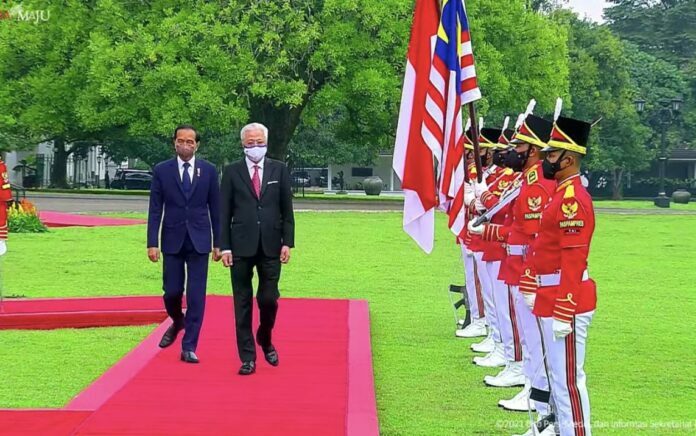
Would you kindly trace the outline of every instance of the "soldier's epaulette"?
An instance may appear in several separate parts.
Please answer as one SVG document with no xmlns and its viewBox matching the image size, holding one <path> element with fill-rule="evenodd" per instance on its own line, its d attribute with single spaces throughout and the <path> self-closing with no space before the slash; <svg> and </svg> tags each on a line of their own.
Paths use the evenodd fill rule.
<svg viewBox="0 0 696 436">
<path fill-rule="evenodd" d="M 514 172 L 515 171 L 510 168 L 505 168 L 503 174 L 505 174 L 507 176 L 512 175 Z"/>
<path fill-rule="evenodd" d="M 556 189 L 556 192 L 560 192 L 560 191 L 565 189 L 569 187 L 573 188 L 571 192 L 573 194 L 570 196 L 574 196 L 574 188 L 572 184 L 573 183 L 572 179 L 568 180 L 567 180 L 559 185 L 558 186 Z M 568 197 L 563 197 L 566 198 L 570 198 Z"/>
<path fill-rule="evenodd" d="M 539 179 L 538 170 L 539 169 L 535 168 L 528 172 L 528 173 L 526 177 L 527 184 L 530 185 L 536 183 Z"/>
</svg>

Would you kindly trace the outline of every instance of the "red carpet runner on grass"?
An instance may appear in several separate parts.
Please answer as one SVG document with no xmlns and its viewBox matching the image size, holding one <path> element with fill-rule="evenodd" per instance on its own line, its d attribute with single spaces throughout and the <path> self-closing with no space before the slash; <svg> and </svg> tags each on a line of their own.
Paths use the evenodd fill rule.
<svg viewBox="0 0 696 436">
<path fill-rule="evenodd" d="M 39 211 L 39 219 L 48 227 L 60 227 L 79 226 L 83 227 L 112 226 L 137 225 L 146 223 L 146 221 L 137 219 L 117 218 L 72 214 L 60 212 L 46 211 Z"/>
<path fill-rule="evenodd" d="M 163 323 L 135 349 L 61 410 L 0 410 L 0 434 L 46 434 L 57 435 L 80 434 L 178 434 L 275 435 L 377 435 L 378 431 L 372 372 L 367 303 L 363 301 L 331 300 L 281 299 L 276 332 L 274 338 L 280 357 L 280 367 L 274 368 L 267 364 L 258 349 L 257 373 L 248 377 L 237 376 L 239 364 L 235 346 L 232 301 L 230 297 L 209 296 L 207 303 L 205 320 L 197 353 L 202 361 L 198 366 L 179 362 L 180 337 L 175 346 L 162 350 L 156 346 L 168 322 Z M 124 311 L 150 310 L 151 299 L 133 299 L 134 307 Z M 93 304 L 97 311 L 111 309 L 104 298 Z M 44 299 L 38 307 L 45 315 L 48 305 Z M 123 299 L 111 299 L 117 307 L 124 308 Z M 12 302 L 16 313 L 21 302 Z M 62 311 L 79 314 L 79 309 Z"/>
</svg>

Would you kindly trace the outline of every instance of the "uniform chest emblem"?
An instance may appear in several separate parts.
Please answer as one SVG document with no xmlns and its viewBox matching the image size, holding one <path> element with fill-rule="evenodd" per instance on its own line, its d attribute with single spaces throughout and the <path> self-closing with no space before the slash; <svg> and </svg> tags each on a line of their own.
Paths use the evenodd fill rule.
<svg viewBox="0 0 696 436">
<path fill-rule="evenodd" d="M 541 208 L 541 203 L 542 201 L 541 196 L 537 196 L 539 197 L 529 197 L 527 200 L 529 209 L 532 211 L 539 211 Z"/>
<path fill-rule="evenodd" d="M 506 180 L 501 180 L 498 185 L 498 187 L 501 191 L 506 189 L 510 186 L 510 182 Z"/>
<path fill-rule="evenodd" d="M 568 219 L 572 219 L 577 215 L 578 209 L 578 204 L 575 200 L 571 203 L 563 203 L 561 207 L 562 212 L 564 216 Z"/>
</svg>

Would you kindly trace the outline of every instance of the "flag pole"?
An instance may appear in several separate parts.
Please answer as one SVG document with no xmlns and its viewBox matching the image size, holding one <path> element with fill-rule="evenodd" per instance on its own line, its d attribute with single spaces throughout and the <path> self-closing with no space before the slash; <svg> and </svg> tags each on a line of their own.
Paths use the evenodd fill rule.
<svg viewBox="0 0 696 436">
<path fill-rule="evenodd" d="M 476 113 L 475 108 L 473 100 L 472 102 L 468 103 L 469 109 L 469 114 L 471 121 L 472 139 L 474 151 L 474 159 L 476 170 L 477 176 L 477 180 L 479 183 L 482 181 L 483 173 L 480 155 L 479 135 L 479 131 L 477 123 Z"/>
</svg>

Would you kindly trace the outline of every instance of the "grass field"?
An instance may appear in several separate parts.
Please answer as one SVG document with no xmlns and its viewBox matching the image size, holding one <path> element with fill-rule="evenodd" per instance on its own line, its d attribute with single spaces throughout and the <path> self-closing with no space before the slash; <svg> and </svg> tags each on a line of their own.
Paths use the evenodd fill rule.
<svg viewBox="0 0 696 436">
<path fill-rule="evenodd" d="M 62 407 L 84 388 L 97 378 L 146 337 L 155 326 L 52 330 L 44 331 L 0 331 L 0 365 L 2 377 L 0 384 L 0 408 L 55 407 Z"/>
<path fill-rule="evenodd" d="M 356 298 L 369 300 L 370 306 L 375 379 L 381 431 L 387 435 L 503 435 L 522 430 L 527 415 L 504 412 L 495 406 L 500 398 L 512 396 L 517 390 L 484 388 L 482 376 L 494 373 L 471 365 L 470 341 L 454 339 L 452 314 L 445 291 L 450 283 L 464 282 L 458 251 L 446 229 L 444 217 L 439 215 L 436 248 L 430 257 L 420 252 L 401 230 L 401 213 L 297 213 L 297 247 L 280 281 L 283 297 Z M 587 369 L 596 434 L 693 434 L 696 430 L 696 364 L 692 326 L 696 324 L 696 305 L 694 256 L 696 216 L 659 216 L 599 215 L 589 270 L 598 283 L 599 305 L 589 334 Z M 145 226 L 87 229 L 67 228 L 40 235 L 12 235 L 3 268 L 6 293 L 30 297 L 142 294 L 160 295 L 161 266 L 147 262 L 144 248 Z M 229 272 L 217 264 L 210 266 L 209 293 L 230 294 Z M 32 365 L 10 366 L 0 353 L 0 374 L 27 374 Z M 25 406 L 46 407 L 53 393 L 36 393 Z M 24 376 L 13 384 L 12 393 L 32 389 L 30 379 Z M 34 363 L 44 351 L 29 344 L 23 350 Z M 80 388 L 60 386 L 67 399 Z M 6 339 L 16 333 L 0 332 L 0 343 L 6 348 Z M 654 429 L 650 425 L 671 425 L 682 428 Z"/>
<path fill-rule="evenodd" d="M 662 211 L 667 209 L 661 209 L 655 206 L 652 200 L 623 200 L 619 201 L 607 200 L 595 200 L 594 204 L 596 208 L 619 209 L 629 209 L 652 210 Z M 671 201 L 669 209 L 681 211 L 696 211 L 696 202 L 693 201 L 687 204 L 678 204 Z"/>
</svg>

